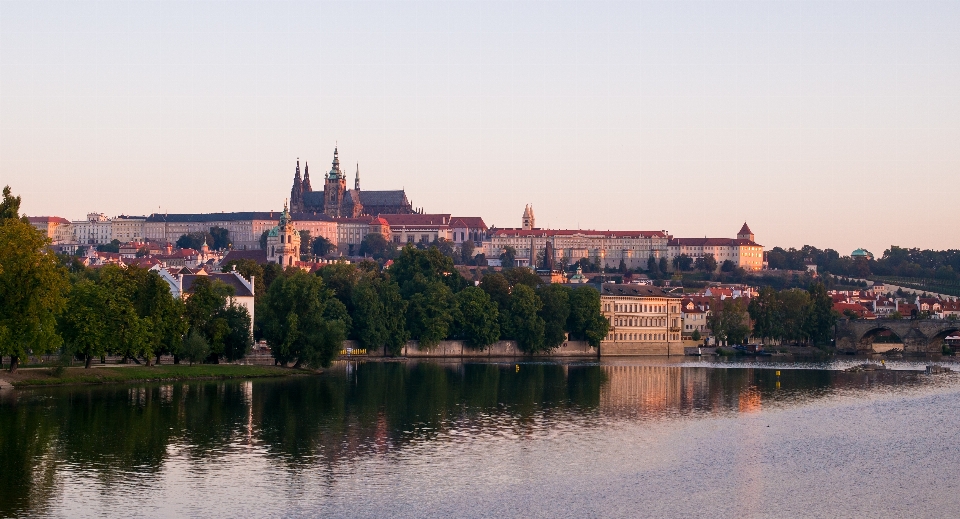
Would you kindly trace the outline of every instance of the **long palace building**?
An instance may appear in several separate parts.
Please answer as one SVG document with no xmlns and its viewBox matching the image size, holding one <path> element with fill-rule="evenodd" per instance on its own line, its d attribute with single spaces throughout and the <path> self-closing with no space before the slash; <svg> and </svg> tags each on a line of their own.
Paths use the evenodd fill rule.
<svg viewBox="0 0 960 519">
<path fill-rule="evenodd" d="M 761 270 L 763 266 L 763 246 L 755 242 L 755 236 L 745 222 L 736 238 L 675 238 L 664 231 L 612 231 L 543 229 L 535 226 L 535 218 L 532 206 L 528 205 L 524 210 L 521 227 L 498 229 L 488 232 L 483 251 L 487 258 L 497 258 L 508 247 L 515 249 L 518 265 L 532 265 L 547 252 L 549 243 L 555 263 L 571 264 L 583 259 L 612 268 L 618 267 L 622 261 L 627 268 L 646 268 L 649 258 L 666 258 L 671 270 L 673 258 L 683 254 L 694 259 L 712 253 L 720 266 L 726 259 L 746 270 Z"/>
</svg>

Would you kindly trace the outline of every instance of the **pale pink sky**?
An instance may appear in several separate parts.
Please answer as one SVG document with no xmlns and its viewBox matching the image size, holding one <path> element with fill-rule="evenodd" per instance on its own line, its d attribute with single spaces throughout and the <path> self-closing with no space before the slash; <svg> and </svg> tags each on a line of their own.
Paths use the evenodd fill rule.
<svg viewBox="0 0 960 519">
<path fill-rule="evenodd" d="M 733 236 L 746 219 L 763 245 L 833 247 L 845 254 L 862 245 L 879 255 L 889 245 L 960 249 L 955 221 L 960 175 L 960 10 L 957 2 L 668 1 L 664 2 L 0 2 L 0 181 L 22 196 L 27 214 L 79 218 L 92 210 L 110 215 L 278 209 L 288 195 L 296 158 L 310 162 L 315 176 L 328 169 L 335 141 L 350 172 L 359 161 L 364 189 L 405 188 L 415 204 L 428 211 L 480 216 L 499 227 L 518 225 L 525 203 L 534 203 L 538 226 L 666 230 L 677 236 Z"/>
</svg>

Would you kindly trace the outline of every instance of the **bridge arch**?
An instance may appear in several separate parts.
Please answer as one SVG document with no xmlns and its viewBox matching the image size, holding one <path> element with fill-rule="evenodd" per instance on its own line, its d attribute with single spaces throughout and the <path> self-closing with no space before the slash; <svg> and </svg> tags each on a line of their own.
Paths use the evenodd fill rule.
<svg viewBox="0 0 960 519">
<path fill-rule="evenodd" d="M 928 347 L 929 351 L 943 351 L 944 342 L 947 337 L 960 335 L 960 322 L 955 322 L 953 327 L 948 326 L 939 331 L 935 334 L 931 336 L 928 342 Z M 958 348 L 952 348 L 955 353 Z"/>
<path fill-rule="evenodd" d="M 905 347 L 903 339 L 897 331 L 881 322 L 878 325 L 871 328 L 862 333 L 857 342 L 857 351 L 869 351 L 881 353 L 895 349 L 903 350 Z"/>
</svg>

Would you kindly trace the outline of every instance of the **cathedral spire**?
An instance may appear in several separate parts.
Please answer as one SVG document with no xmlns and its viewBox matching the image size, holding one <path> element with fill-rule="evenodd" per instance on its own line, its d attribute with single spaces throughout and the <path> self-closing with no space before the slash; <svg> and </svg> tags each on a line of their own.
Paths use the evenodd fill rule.
<svg viewBox="0 0 960 519">
<path fill-rule="evenodd" d="M 359 169 L 358 162 L 356 168 L 355 185 L 355 190 L 359 191 L 360 189 L 360 182 Z"/>
<path fill-rule="evenodd" d="M 305 160 L 304 169 L 304 177 L 302 185 L 302 192 L 312 192 L 312 187 L 310 181 L 308 168 L 308 164 Z"/>
</svg>

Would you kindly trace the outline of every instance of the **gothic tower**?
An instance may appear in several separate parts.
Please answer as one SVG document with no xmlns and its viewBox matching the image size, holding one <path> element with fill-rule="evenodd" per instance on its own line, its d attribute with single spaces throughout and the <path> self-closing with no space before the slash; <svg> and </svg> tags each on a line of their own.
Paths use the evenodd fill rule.
<svg viewBox="0 0 960 519">
<path fill-rule="evenodd" d="M 355 185 L 355 190 L 358 191 L 360 190 L 360 182 L 359 169 L 358 162 L 356 168 Z"/>
<path fill-rule="evenodd" d="M 303 193 L 304 191 L 300 173 L 299 159 L 297 159 L 295 174 L 290 199 L 290 207 L 293 212 L 303 212 Z"/>
<path fill-rule="evenodd" d="M 302 185 L 302 192 L 307 193 L 312 192 L 312 186 L 311 186 L 307 162 L 305 162 L 304 169 L 304 177 Z"/>
<path fill-rule="evenodd" d="M 340 217 L 341 209 L 346 189 L 346 183 L 345 176 L 341 170 L 338 155 L 338 150 L 335 146 L 334 156 L 331 169 L 326 178 L 324 188 L 324 213 L 333 217 Z"/>
</svg>

